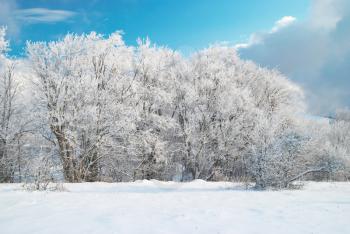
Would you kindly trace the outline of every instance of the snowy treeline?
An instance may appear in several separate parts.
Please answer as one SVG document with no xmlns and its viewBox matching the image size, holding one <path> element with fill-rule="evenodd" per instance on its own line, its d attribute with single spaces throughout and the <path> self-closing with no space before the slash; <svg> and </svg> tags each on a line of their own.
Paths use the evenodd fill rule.
<svg viewBox="0 0 350 234">
<path fill-rule="evenodd" d="M 152 179 L 186 181 L 193 179 L 251 181 L 259 188 L 271 187 L 284 188 L 297 179 L 333 179 L 342 180 L 350 178 L 350 111 L 340 111 L 332 121 L 310 118 L 305 111 L 302 90 L 277 71 L 262 68 L 249 61 L 241 60 L 234 48 L 217 45 L 200 51 L 186 58 L 171 49 L 154 45 L 148 40 L 139 40 L 137 46 L 125 46 L 119 31 L 107 37 L 94 33 L 83 35 L 68 34 L 61 40 L 50 42 L 27 42 L 26 58 L 14 59 L 6 55 L 10 45 L 5 39 L 5 29 L 0 29 L 0 182 L 61 179 L 70 182 L 93 181 L 132 181 L 138 179 Z"/>
</svg>

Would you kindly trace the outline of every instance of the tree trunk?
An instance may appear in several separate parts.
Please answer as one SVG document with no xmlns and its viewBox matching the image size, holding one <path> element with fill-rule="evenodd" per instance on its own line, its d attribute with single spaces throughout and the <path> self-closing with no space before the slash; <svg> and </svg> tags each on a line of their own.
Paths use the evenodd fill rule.
<svg viewBox="0 0 350 234">
<path fill-rule="evenodd" d="M 81 176 L 78 170 L 77 165 L 78 164 L 73 154 L 73 149 L 61 128 L 56 126 L 51 126 L 51 128 L 58 142 L 59 148 L 60 159 L 61 159 L 63 166 L 63 172 L 65 180 L 72 183 L 81 181 Z"/>
</svg>

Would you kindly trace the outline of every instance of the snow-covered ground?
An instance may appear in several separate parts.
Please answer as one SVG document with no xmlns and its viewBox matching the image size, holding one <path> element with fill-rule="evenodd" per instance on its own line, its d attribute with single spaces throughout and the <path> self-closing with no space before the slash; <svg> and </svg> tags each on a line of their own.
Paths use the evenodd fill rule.
<svg viewBox="0 0 350 234">
<path fill-rule="evenodd" d="M 76 233 L 163 233 L 226 233 L 230 234 L 237 233 L 313 233 L 317 234 L 350 233 L 350 183 L 309 183 L 301 190 L 269 191 L 259 191 L 245 190 L 238 184 L 220 182 L 214 183 L 199 181 L 188 183 L 162 182 L 156 181 L 141 181 L 132 183 L 120 183 L 116 184 L 100 183 L 65 184 L 67 192 L 32 192 L 24 191 L 19 184 L 0 184 L 0 233 L 4 234 L 17 233 L 57 233 L 61 234 Z"/>
</svg>

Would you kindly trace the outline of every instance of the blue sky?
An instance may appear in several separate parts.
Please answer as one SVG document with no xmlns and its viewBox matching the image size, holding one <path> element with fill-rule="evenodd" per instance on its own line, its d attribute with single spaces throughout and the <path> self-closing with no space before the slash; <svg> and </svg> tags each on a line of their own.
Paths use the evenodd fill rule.
<svg viewBox="0 0 350 234">
<path fill-rule="evenodd" d="M 252 32 L 268 29 L 277 20 L 286 15 L 290 15 L 300 18 L 304 18 L 309 8 L 309 0 L 296 0 L 292 1 L 270 0 L 186 0 L 119 0 L 115 1 L 107 0 L 17 0 L 0 0 L 3 5 L 7 4 L 10 12 L 7 17 L 0 18 L 0 23 L 6 24 L 6 20 L 12 22 L 8 26 L 12 43 L 12 55 L 20 55 L 26 40 L 54 40 L 69 32 L 80 33 L 94 31 L 105 34 L 118 30 L 123 30 L 125 39 L 128 44 L 134 44 L 137 38 L 149 36 L 153 42 L 173 48 L 182 50 L 186 53 L 220 41 L 227 41 L 237 43 L 246 40 Z M 62 16 L 55 19 L 46 16 L 55 14 Z M 34 8 L 43 8 L 37 13 Z M 55 13 L 51 10 L 60 10 Z"/>
<path fill-rule="evenodd" d="M 171 0 L 90 0 L 0 0 L 0 25 L 7 25 L 8 31 L 8 36 L 11 41 L 11 55 L 20 57 L 24 55 L 23 48 L 27 40 L 36 41 L 47 41 L 60 39 L 68 32 L 81 34 L 95 31 L 106 35 L 117 30 L 124 30 L 124 39 L 128 45 L 133 45 L 138 37 L 149 37 L 154 43 L 182 51 L 186 55 L 205 47 L 211 44 L 224 41 L 236 47 L 240 55 L 244 59 L 252 60 L 259 65 L 277 69 L 304 88 L 306 100 L 310 111 L 315 114 L 326 115 L 333 113 L 338 108 L 350 107 L 350 0 L 344 0 Z"/>
</svg>

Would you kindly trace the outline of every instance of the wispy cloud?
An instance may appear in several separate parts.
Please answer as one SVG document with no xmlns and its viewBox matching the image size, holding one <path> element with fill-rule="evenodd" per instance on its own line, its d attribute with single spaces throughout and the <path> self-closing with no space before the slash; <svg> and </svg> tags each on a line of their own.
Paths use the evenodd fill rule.
<svg viewBox="0 0 350 234">
<path fill-rule="evenodd" d="M 53 10 L 45 8 L 29 8 L 27 9 L 19 9 L 14 12 L 15 18 L 22 21 L 29 23 L 49 23 L 65 21 L 75 16 L 77 14 L 76 13 L 72 11 L 62 10 Z"/>
<path fill-rule="evenodd" d="M 21 29 L 25 24 L 43 24 L 59 22 L 68 22 L 78 15 L 78 13 L 72 11 L 61 9 L 35 8 L 22 8 L 17 0 L 0 0 L 0 26 L 7 26 L 7 34 L 12 37 L 12 40 L 20 39 L 20 35 Z"/>
<path fill-rule="evenodd" d="M 11 35 L 18 35 L 20 30 L 20 28 L 17 21 L 14 19 L 13 14 L 14 10 L 18 9 L 17 8 L 17 6 L 16 1 L 12 0 L 13 1 L 5 0 L 0 0 L 0 27 L 2 26 L 6 26 L 7 28 L 7 33 Z"/>
</svg>

